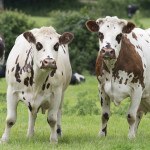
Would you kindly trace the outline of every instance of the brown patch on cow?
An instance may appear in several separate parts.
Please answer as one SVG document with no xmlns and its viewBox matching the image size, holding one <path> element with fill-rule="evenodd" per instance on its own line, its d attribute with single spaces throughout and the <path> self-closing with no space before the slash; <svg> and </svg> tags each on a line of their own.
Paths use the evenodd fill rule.
<svg viewBox="0 0 150 150">
<path fill-rule="evenodd" d="M 128 80 L 129 79 L 126 79 L 124 84 L 126 85 Z"/>
<path fill-rule="evenodd" d="M 104 123 L 109 120 L 109 116 L 108 113 L 104 113 L 102 117 L 102 122 Z"/>
<path fill-rule="evenodd" d="M 101 53 L 97 56 L 96 65 L 96 70 L 95 68 L 97 77 L 100 76 L 104 75 L 103 74 L 103 70 L 104 70 L 110 73 L 110 72 L 107 66 L 104 61 Z"/>
<path fill-rule="evenodd" d="M 141 46 L 137 45 L 136 47 L 142 51 L 143 51 Z"/>
<path fill-rule="evenodd" d="M 106 127 L 101 130 L 105 133 L 105 137 L 107 134 L 107 124 Z"/>
<path fill-rule="evenodd" d="M 136 52 L 135 47 L 127 38 L 123 36 L 123 38 L 120 52 L 114 67 L 113 71 L 113 75 L 115 79 L 118 78 L 119 78 L 119 70 L 121 70 L 127 72 L 129 74 L 133 73 L 134 76 L 133 77 L 131 82 L 134 83 L 135 83 L 139 82 L 143 88 L 145 87 L 144 82 L 143 71 L 144 73 L 143 65 L 140 55 Z"/>
<path fill-rule="evenodd" d="M 123 78 L 122 77 L 119 81 L 119 84 L 123 84 L 122 83 Z"/>
<path fill-rule="evenodd" d="M 45 90 L 46 84 L 48 80 L 49 76 L 47 76 L 45 80 L 43 85 L 42 86 L 42 90 Z M 48 89 L 48 88 L 47 87 L 47 89 Z"/>
<path fill-rule="evenodd" d="M 20 69 L 19 63 L 18 62 L 16 66 L 15 75 L 16 81 L 20 83 L 21 82 L 20 75 L 19 73 Z"/>
<path fill-rule="evenodd" d="M 133 31 L 132 33 L 132 37 L 136 40 L 137 40 L 137 37 L 135 33 Z"/>
<path fill-rule="evenodd" d="M 129 125 L 131 125 L 135 122 L 135 118 L 129 114 L 128 114 L 127 118 Z"/>
<path fill-rule="evenodd" d="M 19 54 L 16 59 L 15 64 L 19 63 L 18 62 Z"/>
<path fill-rule="evenodd" d="M 101 96 L 101 106 L 103 106 L 103 98 Z"/>
<path fill-rule="evenodd" d="M 29 84 L 29 77 L 26 77 L 24 80 L 24 85 L 28 86 Z"/>
<path fill-rule="evenodd" d="M 42 89 L 44 92 L 46 84 L 43 84 Z"/>
<path fill-rule="evenodd" d="M 32 107 L 30 102 L 27 103 L 29 104 L 28 107 L 29 109 L 32 113 Z"/>
<path fill-rule="evenodd" d="M 50 83 L 47 84 L 47 90 L 50 86 Z"/>
<path fill-rule="evenodd" d="M 14 70 L 14 66 L 11 71 L 12 73 Z"/>
</svg>

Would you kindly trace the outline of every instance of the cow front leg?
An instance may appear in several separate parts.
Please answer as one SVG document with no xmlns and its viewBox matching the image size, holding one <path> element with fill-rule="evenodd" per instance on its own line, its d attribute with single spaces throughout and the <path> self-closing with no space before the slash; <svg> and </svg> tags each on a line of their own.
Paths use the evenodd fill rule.
<svg viewBox="0 0 150 150">
<path fill-rule="evenodd" d="M 64 93 L 62 93 L 62 96 L 60 105 L 57 116 L 57 134 L 58 136 L 62 136 L 62 130 L 61 125 L 62 111 L 63 100 L 64 98 Z"/>
<path fill-rule="evenodd" d="M 30 110 L 28 110 L 29 120 L 28 124 L 27 137 L 30 138 L 34 135 L 34 129 L 35 123 L 37 116 L 37 112 L 34 112 Z"/>
<path fill-rule="evenodd" d="M 140 89 L 137 88 L 133 93 L 131 97 L 131 102 L 128 112 L 127 116 L 127 120 L 129 125 L 129 129 L 128 138 L 131 139 L 135 138 L 135 129 L 137 125 L 138 121 L 137 120 L 137 124 L 136 121 L 137 113 L 141 100 L 142 93 Z"/>
<path fill-rule="evenodd" d="M 54 92 L 52 97 L 51 98 L 51 106 L 48 112 L 48 116 L 47 121 L 50 126 L 51 130 L 50 141 L 52 143 L 56 143 L 58 142 L 57 131 L 57 116 L 59 108 L 61 101 L 62 90 L 60 89 L 56 89 L 58 90 Z"/>
<path fill-rule="evenodd" d="M 1 139 L 1 142 L 8 142 L 9 138 L 10 131 L 12 126 L 15 124 L 17 116 L 17 106 L 18 102 L 16 94 L 13 93 L 10 87 L 8 87 L 7 94 L 7 114 L 5 128 L 4 132 Z"/>
<path fill-rule="evenodd" d="M 99 133 L 100 136 L 106 136 L 107 134 L 107 123 L 109 119 L 110 113 L 110 101 L 108 97 L 106 96 L 101 95 L 101 100 L 102 114 L 101 119 L 102 123 L 100 132 Z"/>
</svg>

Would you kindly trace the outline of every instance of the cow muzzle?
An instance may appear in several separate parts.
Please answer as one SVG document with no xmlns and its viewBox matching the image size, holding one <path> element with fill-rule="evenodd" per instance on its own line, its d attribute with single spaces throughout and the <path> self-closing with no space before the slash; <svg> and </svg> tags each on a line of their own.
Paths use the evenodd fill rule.
<svg viewBox="0 0 150 150">
<path fill-rule="evenodd" d="M 43 60 L 42 63 L 41 69 L 51 69 L 56 70 L 57 69 L 56 62 L 54 59 L 51 58 L 47 58 Z"/>
<path fill-rule="evenodd" d="M 115 54 L 115 50 L 111 48 L 103 48 L 101 49 L 101 53 L 103 57 L 103 58 L 107 60 L 114 59 L 116 58 Z"/>
</svg>

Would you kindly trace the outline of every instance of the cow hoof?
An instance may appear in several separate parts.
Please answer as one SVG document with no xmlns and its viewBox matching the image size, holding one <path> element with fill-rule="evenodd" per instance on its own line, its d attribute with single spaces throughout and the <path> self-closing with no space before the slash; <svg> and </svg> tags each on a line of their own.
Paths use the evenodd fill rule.
<svg viewBox="0 0 150 150">
<path fill-rule="evenodd" d="M 51 139 L 50 142 L 52 144 L 58 144 L 58 140 L 56 139 Z"/>
<path fill-rule="evenodd" d="M 98 137 L 105 137 L 106 136 L 105 133 L 106 132 L 100 131 L 98 135 L 100 136 Z"/>
<path fill-rule="evenodd" d="M 135 135 L 133 134 L 128 134 L 128 138 L 131 140 L 134 140 L 135 139 Z"/>
<path fill-rule="evenodd" d="M 0 140 L 0 144 L 4 144 L 8 143 L 8 139 L 5 139 L 1 138 Z"/>
</svg>

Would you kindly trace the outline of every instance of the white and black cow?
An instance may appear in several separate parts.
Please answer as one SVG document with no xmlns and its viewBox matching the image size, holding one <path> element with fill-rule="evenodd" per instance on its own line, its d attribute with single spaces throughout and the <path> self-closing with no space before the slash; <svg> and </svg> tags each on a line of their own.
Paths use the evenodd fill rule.
<svg viewBox="0 0 150 150">
<path fill-rule="evenodd" d="M 116 17 L 111 17 L 107 16 L 106 18 L 100 18 L 95 21 L 91 20 L 87 21 L 86 25 L 89 30 L 93 32 L 97 32 L 99 39 L 99 50 L 96 63 L 96 72 L 97 78 L 99 82 L 99 93 L 101 101 L 102 111 L 102 127 L 100 131 L 100 136 L 106 136 L 107 130 L 107 123 L 109 119 L 110 113 L 110 99 L 115 103 L 115 105 L 119 105 L 121 101 L 127 97 L 131 97 L 131 101 L 127 115 L 127 120 L 129 124 L 129 132 L 128 136 L 130 139 L 134 138 L 140 121 L 142 117 L 143 113 L 150 111 L 150 50 L 150 30 L 144 30 L 139 28 L 135 28 L 134 24 L 125 20 L 119 19 Z"/>
<path fill-rule="evenodd" d="M 72 41 L 73 37 L 73 33 L 66 32 L 61 35 L 57 33 L 53 27 L 42 27 L 40 28 L 29 31 L 22 34 L 16 39 L 15 44 L 10 53 L 7 61 L 6 70 L 6 78 L 8 86 L 7 91 L 7 113 L 5 130 L 1 138 L 1 142 L 8 142 L 11 127 L 15 124 L 17 116 L 17 105 L 20 100 L 24 102 L 29 109 L 29 121 L 27 135 L 29 137 L 33 136 L 34 132 L 34 127 L 37 113 L 41 107 L 43 114 L 48 108 L 48 115 L 47 120 L 51 128 L 51 133 L 50 140 L 53 144 L 58 142 L 57 134 L 61 135 L 61 108 L 63 100 L 65 90 L 69 84 L 71 79 L 72 71 L 69 58 L 68 48 L 68 44 Z"/>
</svg>

